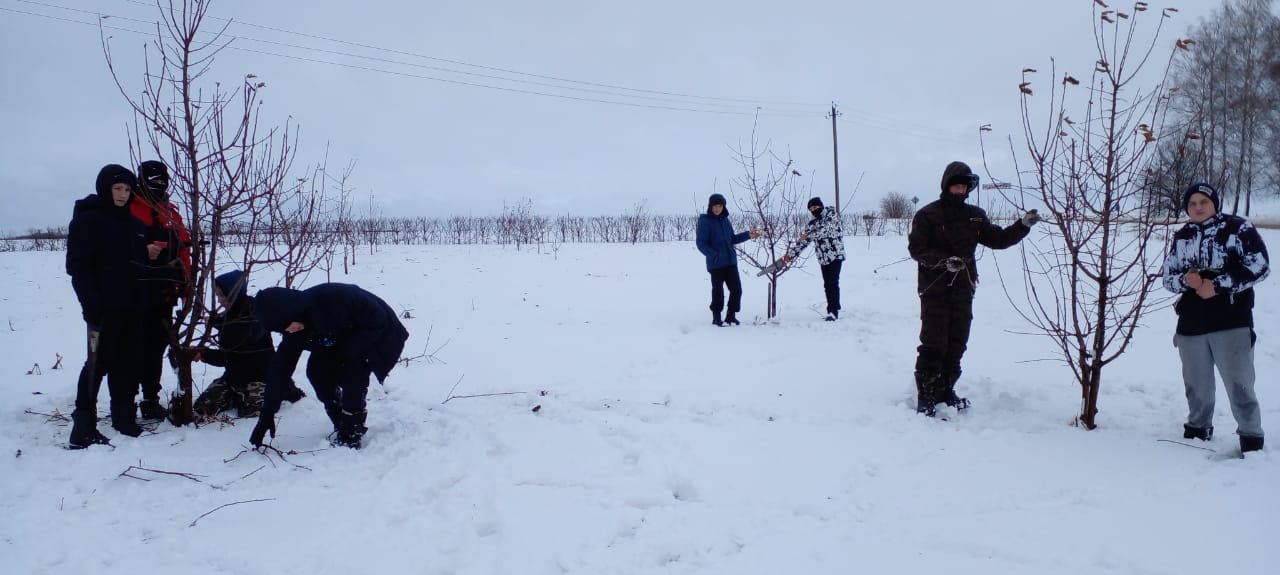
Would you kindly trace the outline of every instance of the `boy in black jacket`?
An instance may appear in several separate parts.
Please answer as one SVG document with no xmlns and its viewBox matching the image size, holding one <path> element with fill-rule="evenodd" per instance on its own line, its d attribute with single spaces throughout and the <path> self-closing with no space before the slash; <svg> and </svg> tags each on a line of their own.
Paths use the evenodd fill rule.
<svg viewBox="0 0 1280 575">
<path fill-rule="evenodd" d="M 67 237 L 66 269 L 82 310 L 82 316 L 87 325 L 88 345 L 87 359 L 79 375 L 69 446 L 76 449 L 109 442 L 97 429 L 96 401 L 103 377 L 107 378 L 111 401 L 112 427 L 123 434 L 137 438 L 142 431 L 135 418 L 135 397 L 140 357 L 137 343 L 141 336 L 142 274 L 148 258 L 142 224 L 130 215 L 129 204 L 137 184 L 134 174 L 123 166 L 112 164 L 101 168 L 96 180 L 96 192 L 76 202 Z"/>
<path fill-rule="evenodd" d="M 264 327 L 284 334 L 269 367 L 265 396 L 259 421 L 250 437 L 252 445 L 261 446 L 267 433 L 275 435 L 274 417 L 286 395 L 291 376 L 303 351 L 310 352 L 306 373 L 318 399 L 322 402 L 336 432 L 335 444 L 359 449 L 366 427 L 366 397 L 371 372 L 382 383 L 396 364 L 408 335 L 393 309 L 376 295 L 351 284 L 325 283 L 301 291 L 285 288 L 266 288 L 256 296 L 255 314 Z"/>
</svg>

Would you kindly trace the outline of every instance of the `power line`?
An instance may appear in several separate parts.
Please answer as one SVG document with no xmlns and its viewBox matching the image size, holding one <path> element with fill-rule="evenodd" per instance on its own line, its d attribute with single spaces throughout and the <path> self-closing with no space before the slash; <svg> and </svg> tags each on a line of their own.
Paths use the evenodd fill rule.
<svg viewBox="0 0 1280 575">
<path fill-rule="evenodd" d="M 295 31 L 282 28 L 261 25 L 239 20 L 208 16 L 209 18 L 239 25 L 361 48 L 430 60 L 454 65 L 474 68 L 565 83 L 576 84 L 618 90 L 692 99 L 732 102 L 742 104 L 811 107 L 815 104 L 781 101 L 757 100 L 695 95 L 676 92 L 629 87 L 526 72 L 498 67 L 471 63 L 459 60 L 443 58 L 412 52 Z M 142 5 L 151 5 L 139 0 L 124 0 L 127 2 Z"/>
<path fill-rule="evenodd" d="M 652 96 L 625 94 L 509 78 L 343 52 L 237 35 L 227 35 L 228 40 L 244 40 L 300 50 L 375 61 L 380 63 L 427 69 L 506 82 L 529 84 L 547 88 L 595 93 L 622 98 L 657 101 L 675 105 L 658 105 L 562 94 L 453 79 L 366 66 L 316 58 L 248 48 L 231 44 L 229 48 L 245 52 L 379 73 L 427 80 L 458 85 L 578 101 L 673 111 L 734 115 L 746 115 L 758 112 L 763 115 L 785 117 L 815 117 L 819 113 L 758 108 L 715 102 L 693 102 Z M 149 25 L 156 22 L 118 15 L 103 14 L 98 12 L 27 0 L 17 0 L 28 4 L 92 15 L 97 19 L 109 18 Z M 97 25 L 93 23 L 50 15 L 4 8 L 12 12 L 78 24 Z M 145 35 L 149 33 L 116 26 L 102 25 L 106 29 Z M 676 93 L 615 87 L 622 90 L 683 96 Z M 609 85 L 558 79 L 562 81 L 603 86 Z M 396 53 L 409 53 L 373 47 L 373 49 Z M 711 97 L 687 96 L 709 100 L 717 99 Z M 328 40 L 353 45 L 363 45 L 337 40 Z M 530 76 L 538 76 L 519 72 L 510 72 Z M 482 68 L 499 69 L 461 63 Z M 735 100 L 743 103 L 751 100 Z M 433 59 L 427 56 L 414 56 Z"/>
</svg>

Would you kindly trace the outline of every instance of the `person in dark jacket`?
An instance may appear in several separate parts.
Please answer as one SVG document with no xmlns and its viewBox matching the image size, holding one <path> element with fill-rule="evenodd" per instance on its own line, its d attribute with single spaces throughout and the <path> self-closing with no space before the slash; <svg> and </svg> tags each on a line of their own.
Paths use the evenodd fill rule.
<svg viewBox="0 0 1280 575">
<path fill-rule="evenodd" d="M 961 360 L 966 349 L 972 321 L 972 304 L 979 277 L 975 257 L 978 243 L 993 249 L 1004 249 L 1019 243 L 1040 218 L 1034 209 L 1003 229 L 991 222 L 981 208 L 966 203 L 967 196 L 979 185 L 979 178 L 965 163 L 956 161 L 947 165 L 942 176 L 940 198 L 918 210 L 914 217 L 908 239 L 909 254 L 918 264 L 918 293 L 921 303 L 921 330 L 915 372 L 917 392 L 917 412 L 933 417 L 939 402 L 957 409 L 968 409 L 970 401 L 955 394 L 955 385 L 961 374 Z"/>
<path fill-rule="evenodd" d="M 782 265 L 787 265 L 796 257 L 813 241 L 815 248 L 815 253 L 819 261 L 827 303 L 827 312 L 826 321 L 837 321 L 841 307 L 840 302 L 839 275 L 845 256 L 842 228 L 839 217 L 834 207 L 825 207 L 820 197 L 812 197 L 807 204 L 807 208 L 813 217 L 805 226 L 804 232 L 782 257 Z"/>
<path fill-rule="evenodd" d="M 1221 374 L 1237 427 L 1241 452 L 1261 450 L 1265 441 L 1259 404 L 1254 391 L 1255 377 L 1253 348 L 1256 341 L 1252 312 L 1255 297 L 1253 287 L 1269 275 L 1269 259 L 1266 247 L 1258 231 L 1244 218 L 1220 213 L 1220 199 L 1217 191 L 1209 184 L 1199 183 L 1186 188 L 1182 204 L 1191 221 L 1173 234 L 1163 269 L 1163 286 L 1179 296 L 1174 308 L 1178 318 L 1174 341 L 1179 351 L 1189 413 L 1184 429 L 1184 438 L 1208 440 L 1212 438 L 1216 388 L 1214 368 Z"/>
<path fill-rule="evenodd" d="M 704 255 L 712 286 L 710 309 L 713 315 L 713 324 L 717 326 L 741 324 L 735 316 L 740 311 L 742 288 L 737 265 L 736 244 L 758 237 L 758 232 L 754 230 L 735 234 L 723 195 L 716 193 L 709 197 L 707 213 L 699 215 L 696 233 L 696 247 Z M 724 289 L 727 284 L 729 293 L 727 312 L 722 319 L 721 313 L 725 308 Z"/>
<path fill-rule="evenodd" d="M 190 236 L 176 207 L 169 199 L 170 176 L 167 167 L 161 161 L 143 161 L 138 167 L 139 190 L 130 203 L 130 211 L 145 227 L 150 268 L 144 291 L 145 296 L 142 317 L 143 335 L 140 343 L 142 359 L 139 375 L 142 398 L 138 405 L 143 419 L 164 419 L 168 412 L 160 401 L 161 383 L 165 349 L 169 346 L 173 320 L 173 308 L 185 293 L 191 267 Z"/>
<path fill-rule="evenodd" d="M 379 297 L 355 285 L 335 283 L 325 283 L 301 291 L 285 288 L 268 288 L 260 291 L 255 299 L 255 315 L 266 329 L 284 334 L 269 367 L 265 396 L 259 421 L 250 438 L 253 446 L 261 446 L 267 433 L 275 435 L 274 417 L 286 395 L 291 376 L 303 351 L 310 352 L 306 373 L 318 400 L 322 402 L 336 432 L 335 445 L 359 448 L 366 429 L 366 399 L 370 373 L 383 382 L 398 360 L 408 335 L 394 310 Z"/>
<path fill-rule="evenodd" d="M 196 360 L 224 368 L 223 374 L 212 382 L 194 402 L 194 412 L 207 417 L 235 408 L 241 418 L 258 416 L 261 409 L 269 366 L 275 350 L 270 334 L 254 316 L 254 298 L 247 293 L 247 277 L 241 270 L 233 270 L 216 277 L 214 281 L 214 296 L 225 311 L 210 318 L 209 326 L 217 331 L 218 348 L 197 349 Z M 291 380 L 284 399 L 295 402 L 306 396 Z"/>
<path fill-rule="evenodd" d="M 70 442 L 72 449 L 109 442 L 97 429 L 97 397 L 103 378 L 107 378 L 113 429 L 135 438 L 143 432 L 135 418 L 136 375 L 139 362 L 139 352 L 142 267 L 147 259 L 142 225 L 130 215 L 128 206 L 137 183 L 134 174 L 122 165 L 110 164 L 101 169 L 96 179 L 96 192 L 76 202 L 67 237 L 66 271 L 70 276 L 87 328 L 87 359 L 79 374 Z"/>
</svg>

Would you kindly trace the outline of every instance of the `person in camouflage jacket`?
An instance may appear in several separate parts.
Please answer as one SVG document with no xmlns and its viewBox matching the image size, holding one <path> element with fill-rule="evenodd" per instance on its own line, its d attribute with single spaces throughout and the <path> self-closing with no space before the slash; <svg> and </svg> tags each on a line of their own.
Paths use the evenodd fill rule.
<svg viewBox="0 0 1280 575">
<path fill-rule="evenodd" d="M 783 264 L 787 265 L 795 258 L 812 242 L 820 265 L 827 304 L 827 312 L 826 321 L 836 321 L 841 308 L 840 299 L 839 277 L 845 254 L 840 219 L 834 207 L 825 207 L 820 197 L 813 197 L 808 202 L 807 207 L 813 217 L 805 226 L 804 230 L 795 244 L 790 247 L 781 259 Z"/>
<path fill-rule="evenodd" d="M 1182 206 L 1192 220 L 1172 235 L 1163 270 L 1163 283 L 1166 289 L 1180 295 L 1174 307 L 1178 320 L 1174 342 L 1179 351 L 1189 411 L 1183 437 L 1209 440 L 1212 436 L 1216 386 L 1214 368 L 1221 374 L 1236 422 L 1242 452 L 1263 449 L 1263 435 L 1259 405 L 1254 391 L 1255 375 L 1253 356 L 1256 334 L 1253 329 L 1254 286 L 1270 275 L 1267 249 L 1257 230 L 1245 218 L 1219 213 L 1221 203 L 1218 193 L 1211 185 L 1200 183 L 1191 185 L 1184 193 Z"/>
<path fill-rule="evenodd" d="M 275 350 L 271 335 L 254 316 L 254 298 L 247 293 L 247 276 L 240 270 L 232 270 L 216 277 L 214 281 L 214 296 L 225 311 L 209 318 L 208 326 L 217 332 L 218 347 L 196 349 L 196 359 L 210 365 L 226 368 L 220 377 L 215 379 L 195 400 L 193 408 L 197 414 L 209 418 L 234 408 L 240 418 L 258 417 L 263 403 L 267 375 Z M 291 380 L 284 397 L 287 401 L 296 402 L 306 396 Z"/>
</svg>

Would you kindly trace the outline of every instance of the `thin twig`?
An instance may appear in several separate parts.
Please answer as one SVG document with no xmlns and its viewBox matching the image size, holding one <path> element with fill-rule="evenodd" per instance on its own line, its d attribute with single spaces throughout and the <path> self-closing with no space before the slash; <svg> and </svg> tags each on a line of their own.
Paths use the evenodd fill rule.
<svg viewBox="0 0 1280 575">
<path fill-rule="evenodd" d="M 145 471 L 160 474 L 177 476 L 186 478 L 199 483 L 204 483 L 199 477 L 207 477 L 207 476 L 189 473 L 160 470 L 131 465 L 119 475 L 147 481 L 151 480 L 131 475 L 128 472 L 134 470 Z"/>
<path fill-rule="evenodd" d="M 1193 448 L 1207 451 L 1216 453 L 1216 449 L 1209 448 L 1175 440 L 1163 439 L 1158 439 L 1157 442 L 1166 442 Z"/>
<path fill-rule="evenodd" d="M 24 413 L 32 415 L 39 415 L 47 418 L 46 422 L 55 421 L 64 422 L 69 421 L 69 418 L 55 409 L 54 413 L 50 414 L 34 411 L 30 409 L 25 409 Z"/>
<path fill-rule="evenodd" d="M 460 399 L 484 397 L 501 396 L 509 395 L 526 394 L 531 393 L 526 391 L 516 391 L 512 392 L 501 392 L 471 395 L 453 396 L 445 400 L 444 404 L 453 399 Z"/>
<path fill-rule="evenodd" d="M 253 450 L 263 455 L 274 465 L 274 461 L 271 460 L 270 454 L 273 453 L 283 462 L 290 464 L 294 467 L 312 471 L 309 467 L 291 462 L 284 455 L 293 455 L 299 452 L 293 451 L 285 452 L 269 444 L 265 444 Z"/>
<path fill-rule="evenodd" d="M 465 377 L 465 374 L 463 374 L 451 388 L 447 397 L 442 403 L 442 404 L 446 403 L 453 398 L 453 393 L 456 389 L 461 383 Z"/>
<path fill-rule="evenodd" d="M 257 502 L 274 501 L 276 498 L 267 498 L 263 499 L 256 499 L 232 502 L 221 505 L 201 515 L 192 521 L 187 527 L 194 527 L 199 520 L 223 508 L 239 504 L 246 503 Z"/>
</svg>

